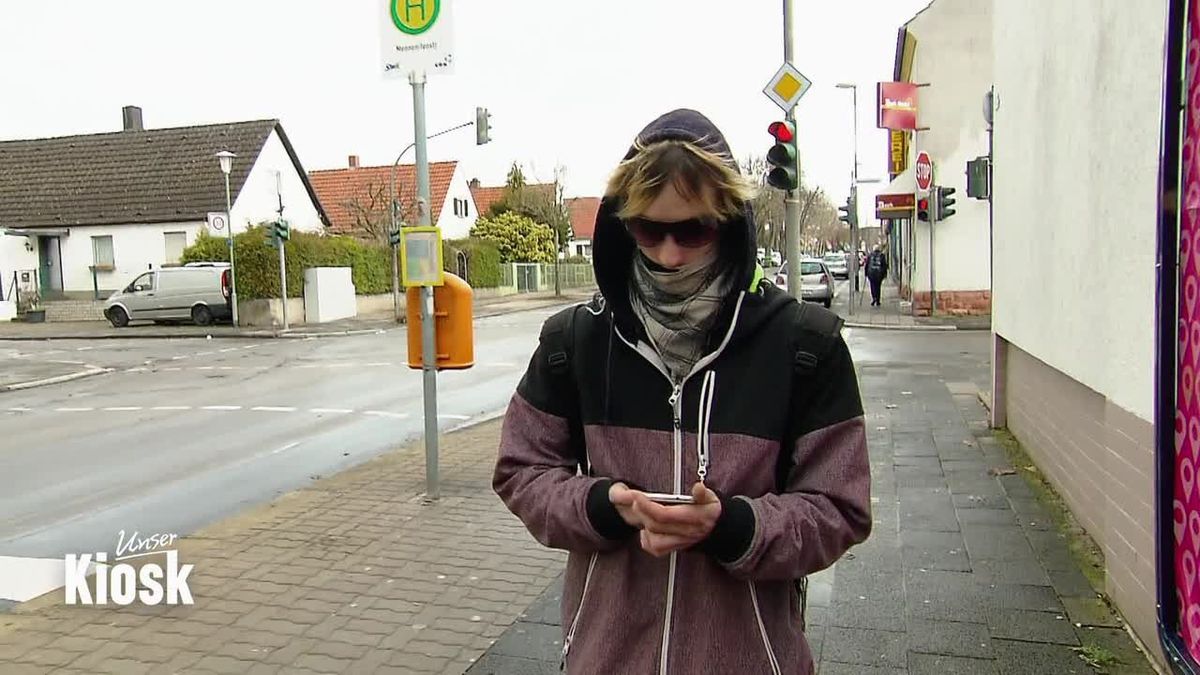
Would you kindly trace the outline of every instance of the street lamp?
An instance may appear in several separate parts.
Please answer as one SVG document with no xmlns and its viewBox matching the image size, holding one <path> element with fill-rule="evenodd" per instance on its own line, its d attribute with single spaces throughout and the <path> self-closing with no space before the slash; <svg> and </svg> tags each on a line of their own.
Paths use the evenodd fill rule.
<svg viewBox="0 0 1200 675">
<path fill-rule="evenodd" d="M 220 170 L 224 175 L 227 207 L 226 216 L 227 239 L 230 263 L 230 289 L 232 316 L 232 322 L 234 326 L 238 326 L 238 302 L 236 290 L 236 278 L 234 256 L 234 246 L 232 229 L 233 223 L 231 208 L 230 176 L 234 159 L 236 155 L 228 150 L 224 150 L 215 154 L 219 161 Z"/>
<path fill-rule="evenodd" d="M 849 307 L 848 314 L 854 314 L 855 297 L 858 283 L 858 260 L 859 246 L 857 222 L 858 201 L 857 197 L 858 185 L 858 137 L 857 85 L 852 83 L 839 83 L 834 86 L 840 89 L 848 89 L 852 90 L 853 124 L 853 159 L 851 197 L 852 207 L 855 211 L 851 220 L 851 243 L 852 253 L 850 263 L 851 277 L 853 281 L 850 285 Z"/>
</svg>

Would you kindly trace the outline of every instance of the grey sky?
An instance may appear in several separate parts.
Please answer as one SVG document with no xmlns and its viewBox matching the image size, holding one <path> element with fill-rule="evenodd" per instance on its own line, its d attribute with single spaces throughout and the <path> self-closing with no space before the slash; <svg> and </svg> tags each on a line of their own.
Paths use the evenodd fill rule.
<svg viewBox="0 0 1200 675">
<path fill-rule="evenodd" d="M 3 2 L 0 19 L 0 140 L 118 130 L 121 105 L 141 105 L 149 128 L 273 117 L 280 118 L 307 169 L 343 167 L 349 154 L 359 154 L 364 164 L 389 164 L 413 136 L 410 86 L 379 76 L 378 0 L 209 0 L 184 4 L 159 0 L 111 0 L 107 2 Z M 430 141 L 431 159 L 458 159 L 487 184 L 500 183 L 510 162 L 521 161 L 539 180 L 551 179 L 555 164 L 566 166 L 567 195 L 596 195 L 634 134 L 655 115 L 680 106 L 704 111 L 722 128 L 739 158 L 768 149 L 767 123 L 783 115 L 760 91 L 782 62 L 781 0 L 446 0 L 452 3 L 456 42 L 455 74 L 429 78 L 428 121 L 430 132 L 472 120 L 476 104 L 491 110 L 494 143 L 476 148 L 470 129 Z M 847 194 L 851 161 L 851 93 L 833 88 L 839 80 L 858 83 L 861 177 L 884 174 L 885 136 L 874 128 L 874 81 L 890 79 L 897 28 L 927 4 L 927 0 L 796 0 L 796 64 L 815 84 L 798 111 L 805 175 L 840 201 Z M 864 189 L 864 225 L 870 216 L 870 190 Z"/>
</svg>

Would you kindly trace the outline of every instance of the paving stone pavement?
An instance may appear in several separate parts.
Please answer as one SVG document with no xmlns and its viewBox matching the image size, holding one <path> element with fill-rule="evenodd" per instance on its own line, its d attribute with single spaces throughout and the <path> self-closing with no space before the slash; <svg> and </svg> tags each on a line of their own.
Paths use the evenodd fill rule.
<svg viewBox="0 0 1200 675">
<path fill-rule="evenodd" d="M 1072 560 L 1066 541 L 1021 475 L 993 475 L 991 469 L 1013 470 L 1003 449 L 992 436 L 978 394 L 988 375 L 978 359 L 947 353 L 943 362 L 868 364 L 859 369 L 866 413 L 873 481 L 874 530 L 870 538 L 831 568 L 814 577 L 810 595 L 808 635 L 821 675 L 1064 675 L 1102 672 L 1137 675 L 1155 672 Z M 469 671 L 469 675 L 523 675 L 558 672 L 560 641 L 559 615 L 560 581 L 548 589 Z M 1104 672 L 1090 667 L 1077 651 L 1086 646 L 1104 649 L 1116 659 Z"/>
<path fill-rule="evenodd" d="M 424 469 L 422 445 L 412 446 L 328 479 L 181 540 L 179 562 L 195 565 L 188 582 L 196 603 L 189 607 L 86 607 L 65 605 L 60 590 L 0 615 L 0 671 L 5 675 L 32 673 L 462 673 L 550 584 L 566 562 L 563 554 L 540 547 L 494 495 L 490 483 L 499 433 L 498 421 L 444 436 L 441 443 L 442 498 L 432 506 L 423 503 Z"/>
</svg>

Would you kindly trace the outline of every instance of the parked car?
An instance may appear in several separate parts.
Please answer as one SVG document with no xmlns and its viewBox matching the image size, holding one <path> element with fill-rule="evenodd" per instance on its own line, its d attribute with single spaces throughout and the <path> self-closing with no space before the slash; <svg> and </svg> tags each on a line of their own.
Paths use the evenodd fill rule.
<svg viewBox="0 0 1200 675">
<path fill-rule="evenodd" d="M 801 263 L 802 287 L 801 291 L 802 299 L 807 301 L 818 302 L 829 308 L 836 294 L 834 278 L 832 273 L 822 260 L 816 259 L 803 259 Z M 788 290 L 788 271 L 786 261 L 775 276 L 775 285 L 784 290 Z"/>
<path fill-rule="evenodd" d="M 105 302 L 105 317 L 116 327 L 123 327 L 136 320 L 151 320 L 156 322 L 189 321 L 198 325 L 209 325 L 215 321 L 231 318 L 232 312 L 230 293 L 230 267 L 228 263 L 190 263 L 181 267 L 167 268 L 145 272 L 134 279 L 123 289 L 112 294 Z"/>
<path fill-rule="evenodd" d="M 849 265 L 848 254 L 840 252 L 826 253 L 822 259 L 824 263 L 829 269 L 833 276 L 840 279 L 849 279 Z"/>
</svg>

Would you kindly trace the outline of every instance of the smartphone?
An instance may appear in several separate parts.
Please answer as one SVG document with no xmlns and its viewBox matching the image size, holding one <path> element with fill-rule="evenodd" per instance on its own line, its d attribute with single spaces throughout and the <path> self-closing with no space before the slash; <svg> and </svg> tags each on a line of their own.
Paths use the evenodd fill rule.
<svg viewBox="0 0 1200 675">
<path fill-rule="evenodd" d="M 650 493 L 644 493 L 647 498 L 656 503 L 668 505 L 687 504 L 694 504 L 694 497 L 689 494 Z"/>
</svg>

